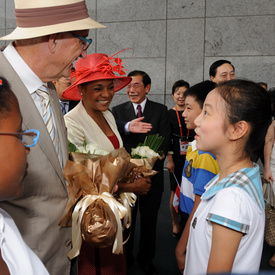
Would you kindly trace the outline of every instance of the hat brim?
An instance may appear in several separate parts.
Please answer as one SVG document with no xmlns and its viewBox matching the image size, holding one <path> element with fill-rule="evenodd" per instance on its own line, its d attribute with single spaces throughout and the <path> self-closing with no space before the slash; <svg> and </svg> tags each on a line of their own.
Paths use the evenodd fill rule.
<svg viewBox="0 0 275 275">
<path fill-rule="evenodd" d="M 27 39 L 32 38 L 39 37 L 55 33 L 65 32 L 70 31 L 74 31 L 90 29 L 101 28 L 107 28 L 101 24 L 90 18 L 86 18 L 84 19 L 78 20 L 70 22 L 56 24 L 54 25 L 38 27 L 28 28 L 22 28 L 18 27 L 11 33 L 5 36 L 1 37 L 0 36 L 0 40 L 14 40 Z"/>
<path fill-rule="evenodd" d="M 65 90 L 63 91 L 62 96 L 64 98 L 69 100 L 73 100 L 77 101 L 82 99 L 82 97 L 79 92 L 78 87 L 79 85 L 84 83 L 88 83 L 90 81 L 83 81 L 83 79 L 80 80 L 75 82 L 69 87 Z M 97 79 L 93 79 L 91 82 L 99 80 L 107 80 L 111 79 L 114 80 L 114 92 L 116 92 L 122 89 L 131 82 L 132 78 L 130 77 L 124 76 L 126 77 L 120 76 L 109 76 L 111 77 L 106 77 Z"/>
</svg>

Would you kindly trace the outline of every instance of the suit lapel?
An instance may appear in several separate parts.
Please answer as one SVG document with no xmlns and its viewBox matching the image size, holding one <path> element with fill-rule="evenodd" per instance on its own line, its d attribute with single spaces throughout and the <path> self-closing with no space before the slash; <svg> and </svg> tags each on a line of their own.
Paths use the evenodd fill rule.
<svg viewBox="0 0 275 275">
<path fill-rule="evenodd" d="M 145 107 L 143 113 L 144 118 L 145 116 L 144 122 L 146 122 L 150 121 L 151 117 L 154 112 L 154 106 L 151 101 L 147 99 Z"/>
<path fill-rule="evenodd" d="M 136 114 L 132 104 L 130 100 L 125 106 L 125 118 L 128 122 L 129 121 L 136 118 Z"/>
</svg>

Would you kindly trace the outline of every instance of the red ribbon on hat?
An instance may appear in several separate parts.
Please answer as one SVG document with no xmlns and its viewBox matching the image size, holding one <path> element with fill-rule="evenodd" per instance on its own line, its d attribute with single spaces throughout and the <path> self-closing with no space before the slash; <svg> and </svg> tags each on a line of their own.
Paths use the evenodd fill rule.
<svg viewBox="0 0 275 275">
<path fill-rule="evenodd" d="M 126 75 L 125 71 L 123 71 L 125 62 L 122 63 L 122 60 L 118 57 L 114 58 L 116 55 L 123 51 L 130 49 L 131 48 L 127 48 L 120 51 L 116 53 L 109 57 L 104 56 L 100 62 L 94 68 L 90 68 L 84 67 L 79 68 L 73 72 L 71 76 L 71 80 L 72 82 L 77 81 L 79 77 L 84 78 L 90 74 L 93 73 L 98 72 L 102 72 L 106 74 L 104 75 L 110 74 L 114 76 L 115 76 L 114 72 L 116 72 L 120 75 Z"/>
</svg>

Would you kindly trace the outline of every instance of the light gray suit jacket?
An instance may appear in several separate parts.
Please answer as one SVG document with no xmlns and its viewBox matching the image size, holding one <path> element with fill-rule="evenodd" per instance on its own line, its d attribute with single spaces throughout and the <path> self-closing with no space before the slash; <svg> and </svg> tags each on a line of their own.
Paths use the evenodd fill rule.
<svg viewBox="0 0 275 275">
<path fill-rule="evenodd" d="M 56 152 L 49 134 L 41 116 L 36 107 L 28 91 L 19 77 L 0 51 L 0 76 L 4 77 L 8 80 L 12 90 L 18 99 L 23 120 L 23 130 L 34 128 L 40 130 L 40 136 L 37 145 L 32 148 L 27 158 L 28 164 L 28 173 L 24 180 L 24 189 L 23 193 L 19 198 L 9 201 L 0 202 L 0 207 L 7 211 L 13 218 L 21 233 L 25 241 L 29 246 L 39 257 L 43 262 L 51 275 L 57 274 L 64 275 L 70 273 L 70 261 L 67 256 L 71 246 L 71 228 L 60 228 L 58 224 L 61 218 L 68 199 L 68 194 L 62 171 Z M 51 103 L 60 140 L 64 164 L 68 156 L 68 147 L 66 130 L 59 102 L 53 87 L 49 86 L 49 90 L 52 91 L 52 99 Z"/>
</svg>

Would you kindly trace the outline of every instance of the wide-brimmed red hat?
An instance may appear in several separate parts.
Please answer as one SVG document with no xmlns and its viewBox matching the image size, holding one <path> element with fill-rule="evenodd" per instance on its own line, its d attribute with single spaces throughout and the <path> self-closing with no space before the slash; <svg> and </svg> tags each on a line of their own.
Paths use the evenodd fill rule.
<svg viewBox="0 0 275 275">
<path fill-rule="evenodd" d="M 79 59 L 75 64 L 75 71 L 71 75 L 72 85 L 62 92 L 62 97 L 71 100 L 79 100 L 83 97 L 79 94 L 78 85 L 85 83 L 99 80 L 112 79 L 114 80 L 114 91 L 116 92 L 120 90 L 126 86 L 131 81 L 131 77 L 123 76 L 120 75 L 125 75 L 123 64 L 119 57 L 113 58 L 116 54 L 110 57 L 105 54 L 99 53 L 89 55 L 84 59 Z M 120 76 L 115 75 L 116 71 Z"/>
</svg>

